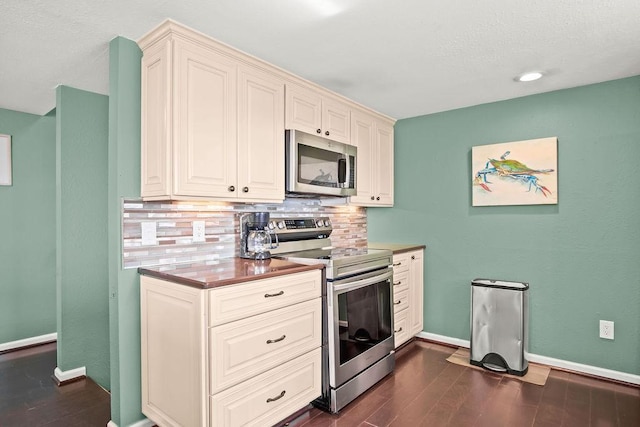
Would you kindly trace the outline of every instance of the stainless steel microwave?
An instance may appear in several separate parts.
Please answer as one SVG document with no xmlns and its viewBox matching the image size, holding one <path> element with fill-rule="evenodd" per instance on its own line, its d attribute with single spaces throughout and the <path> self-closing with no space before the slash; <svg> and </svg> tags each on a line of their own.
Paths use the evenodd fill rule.
<svg viewBox="0 0 640 427">
<path fill-rule="evenodd" d="M 285 134 L 286 170 L 286 192 L 293 195 L 344 196 L 351 196 L 356 194 L 356 163 L 357 147 L 334 141 L 315 135 L 296 130 L 286 130 Z"/>
</svg>

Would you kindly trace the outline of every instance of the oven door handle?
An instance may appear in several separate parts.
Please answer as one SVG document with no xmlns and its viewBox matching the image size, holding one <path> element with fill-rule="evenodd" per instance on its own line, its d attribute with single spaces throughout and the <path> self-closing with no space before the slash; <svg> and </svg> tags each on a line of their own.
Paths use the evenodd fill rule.
<svg viewBox="0 0 640 427">
<path fill-rule="evenodd" d="M 386 273 L 372 277 L 341 284 L 334 284 L 333 288 L 335 292 L 346 291 L 350 291 L 354 290 L 374 284 L 392 279 L 392 272 L 386 272 Z"/>
</svg>

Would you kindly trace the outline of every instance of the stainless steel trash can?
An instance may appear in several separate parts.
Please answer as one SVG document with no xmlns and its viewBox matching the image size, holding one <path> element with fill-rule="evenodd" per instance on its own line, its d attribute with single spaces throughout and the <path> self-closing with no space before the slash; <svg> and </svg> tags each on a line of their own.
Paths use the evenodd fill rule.
<svg viewBox="0 0 640 427">
<path fill-rule="evenodd" d="M 529 287 L 528 283 L 483 279 L 474 279 L 471 284 L 471 324 L 470 363 L 494 371 L 507 373 L 522 376 L 528 372 L 528 291 Z"/>
</svg>

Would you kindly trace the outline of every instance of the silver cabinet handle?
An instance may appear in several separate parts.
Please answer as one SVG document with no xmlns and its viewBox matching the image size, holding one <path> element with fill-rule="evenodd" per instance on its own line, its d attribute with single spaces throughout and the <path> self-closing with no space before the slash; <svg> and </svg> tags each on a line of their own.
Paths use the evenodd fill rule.
<svg viewBox="0 0 640 427">
<path fill-rule="evenodd" d="M 244 193 L 248 193 L 249 192 L 249 188 L 245 186 L 245 188 L 244 186 L 242 190 Z"/>
<path fill-rule="evenodd" d="M 266 298 L 280 296 L 284 294 L 284 291 L 280 291 L 280 292 L 273 294 L 265 294 L 264 297 Z"/>
<path fill-rule="evenodd" d="M 266 403 L 270 403 L 276 401 L 280 399 L 285 396 L 286 390 L 283 390 L 279 395 L 273 398 L 268 398 L 266 401 Z"/>
<path fill-rule="evenodd" d="M 328 136 L 330 135 L 330 132 L 329 131 L 325 131 L 325 135 Z"/>
<path fill-rule="evenodd" d="M 394 333 L 398 333 L 402 331 L 403 329 L 401 326 L 399 330 L 394 330 Z"/>
<path fill-rule="evenodd" d="M 402 282 L 400 281 L 392 283 L 395 285 L 393 286 L 396 286 L 402 284 Z"/>
<path fill-rule="evenodd" d="M 376 199 L 378 202 L 380 200 L 380 196 L 377 196 Z"/>
<path fill-rule="evenodd" d="M 392 264 L 395 268 L 395 266 L 399 266 L 403 263 L 400 262 L 398 263 L 394 263 Z"/>
<path fill-rule="evenodd" d="M 229 192 L 233 192 L 235 191 L 235 187 L 233 186 L 229 186 L 228 189 Z"/>
<path fill-rule="evenodd" d="M 281 336 L 281 337 L 274 340 L 270 340 L 272 339 L 266 341 L 267 344 L 276 343 L 281 341 L 285 339 L 286 337 L 286 335 Z"/>
<path fill-rule="evenodd" d="M 321 133 L 321 129 L 317 129 L 316 131 L 319 135 Z"/>
<path fill-rule="evenodd" d="M 375 200 L 375 197 L 373 196 L 371 196 L 371 200 Z"/>
<path fill-rule="evenodd" d="M 398 301 L 394 301 L 394 305 L 398 305 L 402 303 L 402 301 L 400 300 Z"/>
<path fill-rule="evenodd" d="M 411 258 L 413 260 L 417 259 L 416 258 L 415 255 L 412 255 Z"/>
</svg>

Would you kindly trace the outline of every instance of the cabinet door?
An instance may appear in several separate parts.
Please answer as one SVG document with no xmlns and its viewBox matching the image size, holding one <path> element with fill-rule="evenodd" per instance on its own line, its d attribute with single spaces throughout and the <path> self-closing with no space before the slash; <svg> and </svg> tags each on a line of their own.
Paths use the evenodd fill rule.
<svg viewBox="0 0 640 427">
<path fill-rule="evenodd" d="M 423 331 L 423 301 L 424 283 L 423 264 L 424 250 L 410 252 L 410 290 L 410 304 L 409 308 L 410 314 L 410 327 L 411 336 Z"/>
<path fill-rule="evenodd" d="M 375 137 L 376 141 L 376 167 L 373 172 L 377 183 L 376 205 L 393 206 L 394 200 L 394 138 L 393 127 L 378 122 L 377 124 Z"/>
<path fill-rule="evenodd" d="M 171 169 L 170 156 L 171 143 L 170 134 L 170 104 L 171 50 L 172 46 L 170 40 L 166 40 L 146 50 L 142 58 L 141 91 L 141 160 L 141 197 L 167 197 L 170 193 L 170 173 Z"/>
<path fill-rule="evenodd" d="M 238 162 L 238 198 L 255 200 L 254 199 L 278 201 L 284 200 L 285 171 L 284 158 L 284 83 L 279 79 L 257 69 L 242 66 L 239 73 Z"/>
<path fill-rule="evenodd" d="M 174 169 L 174 194 L 180 196 L 227 197 L 236 197 L 237 189 L 230 191 L 230 186 L 237 187 L 237 152 L 236 127 L 237 67 L 234 61 L 201 46 L 176 40 L 174 70 L 175 87 L 172 95 L 175 99 L 173 142 Z"/>
<path fill-rule="evenodd" d="M 337 99 L 329 97 L 324 97 L 322 103 L 322 136 L 342 143 L 351 144 L 350 133 L 350 122 L 351 110 L 347 104 Z"/>
<path fill-rule="evenodd" d="M 320 94 L 309 89 L 293 84 L 287 84 L 286 89 L 286 121 L 285 125 L 287 129 L 295 129 L 314 134 L 318 134 L 322 132 L 322 124 L 321 120 L 322 112 L 322 98 Z"/>
<path fill-rule="evenodd" d="M 203 425 L 206 418 L 207 404 L 205 356 L 205 326 L 203 321 L 205 310 L 203 292 L 197 289 L 148 277 L 143 275 L 140 282 L 141 304 L 141 372 L 142 412 L 160 425 L 175 426 L 188 426 Z"/>
<path fill-rule="evenodd" d="M 351 143 L 357 147 L 357 166 L 356 170 L 357 178 L 356 184 L 357 188 L 357 195 L 351 197 L 350 201 L 356 204 L 370 205 L 372 199 L 375 199 L 372 178 L 374 167 L 372 161 L 375 126 L 373 117 L 361 111 L 354 110 L 351 119 Z"/>
</svg>

